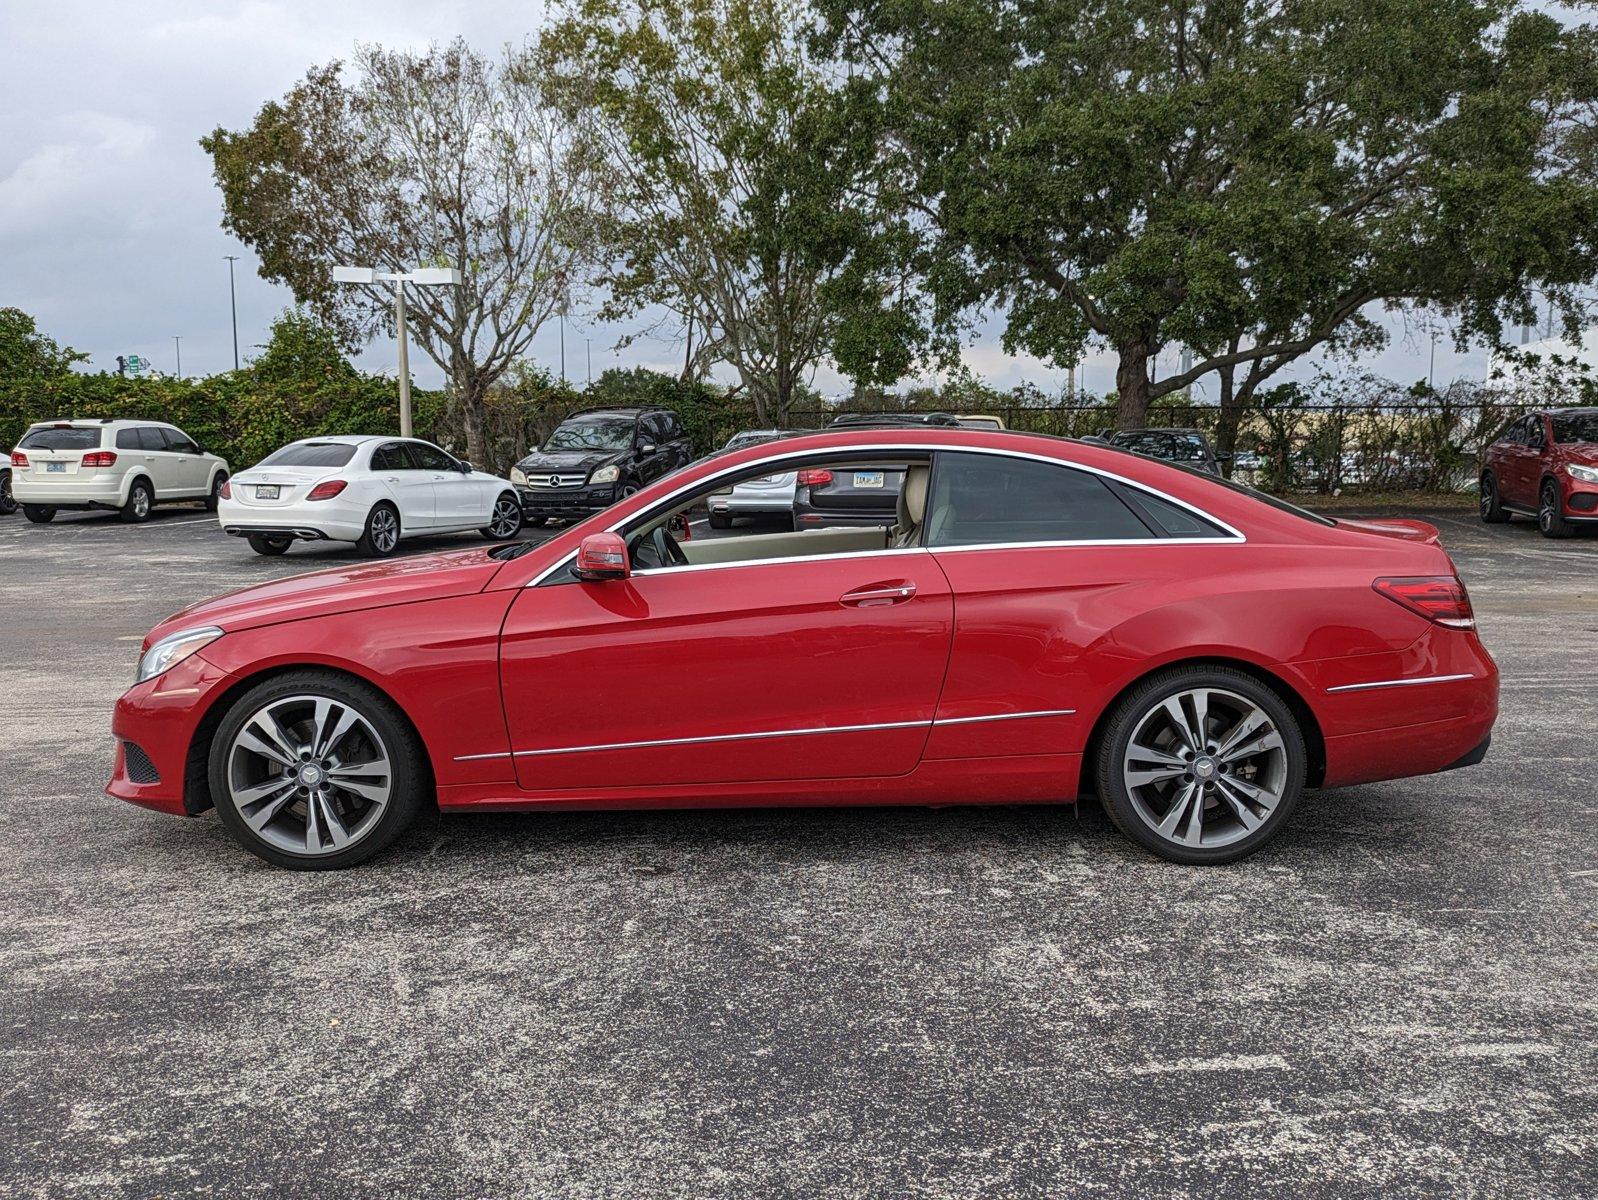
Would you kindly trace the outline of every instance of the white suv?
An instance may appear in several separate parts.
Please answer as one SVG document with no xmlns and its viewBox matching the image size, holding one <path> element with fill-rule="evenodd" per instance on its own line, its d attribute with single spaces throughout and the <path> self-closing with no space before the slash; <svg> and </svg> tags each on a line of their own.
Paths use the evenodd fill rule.
<svg viewBox="0 0 1598 1200">
<path fill-rule="evenodd" d="M 213 512 L 229 466 L 222 458 L 204 452 L 183 431 L 162 422 L 103 419 L 42 422 L 29 427 L 11 454 L 12 492 L 28 520 L 38 523 L 50 522 L 59 509 L 103 509 L 119 511 L 124 522 L 137 523 L 148 519 L 154 504 L 178 501 L 202 501 Z"/>
</svg>

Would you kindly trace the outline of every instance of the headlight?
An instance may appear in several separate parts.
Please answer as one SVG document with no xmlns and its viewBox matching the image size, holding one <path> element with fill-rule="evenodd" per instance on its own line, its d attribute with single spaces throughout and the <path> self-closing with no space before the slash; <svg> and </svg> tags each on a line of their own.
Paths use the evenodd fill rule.
<svg viewBox="0 0 1598 1200">
<path fill-rule="evenodd" d="M 1590 483 L 1598 483 L 1598 468 L 1571 464 L 1567 464 L 1566 469 L 1567 473 L 1576 479 Z"/>
<path fill-rule="evenodd" d="M 525 473 L 517 467 L 513 467 L 510 473 L 510 479 L 513 483 L 525 486 L 528 482 Z"/>
<path fill-rule="evenodd" d="M 165 673 L 174 666 L 223 635 L 223 630 L 216 627 L 205 627 L 172 634 L 158 641 L 140 659 L 135 683 L 141 683 Z"/>
<path fill-rule="evenodd" d="M 620 476 L 620 467 L 616 463 L 596 469 L 591 476 L 589 482 L 594 484 L 616 482 Z"/>
</svg>

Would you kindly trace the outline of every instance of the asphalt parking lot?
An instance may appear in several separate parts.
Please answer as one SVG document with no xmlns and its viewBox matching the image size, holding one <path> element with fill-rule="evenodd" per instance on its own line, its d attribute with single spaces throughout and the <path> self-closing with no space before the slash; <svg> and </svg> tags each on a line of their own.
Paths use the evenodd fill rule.
<svg viewBox="0 0 1598 1200">
<path fill-rule="evenodd" d="M 48 527 L 0 519 L 0 973 L 0 1194 L 11 1196 L 777 1197 L 1598 1195 L 1598 782 L 1592 722 L 1598 643 L 1598 537 L 1548 543 L 1526 522 L 1483 528 L 1467 512 L 1437 516 L 1504 674 L 1503 712 L 1487 762 L 1468 771 L 1309 796 L 1275 846 L 1235 867 L 1201 870 L 1165 865 L 1123 841 L 1096 807 L 434 816 L 369 867 L 321 876 L 277 871 L 235 847 L 214 815 L 182 821 L 106 799 L 110 713 L 149 625 L 196 598 L 350 558 L 341 547 L 260 559 L 195 509 L 174 509 L 137 528 L 104 516 L 64 516 Z M 474 536 L 405 544 L 407 552 L 484 544 Z"/>
</svg>

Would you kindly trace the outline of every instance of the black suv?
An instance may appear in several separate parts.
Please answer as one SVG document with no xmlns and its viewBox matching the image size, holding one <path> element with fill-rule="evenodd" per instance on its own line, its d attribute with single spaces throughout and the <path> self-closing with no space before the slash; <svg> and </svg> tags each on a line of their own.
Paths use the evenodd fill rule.
<svg viewBox="0 0 1598 1200">
<path fill-rule="evenodd" d="M 1195 427 L 1149 428 L 1112 432 L 1107 430 L 1100 436 L 1112 446 L 1147 456 L 1177 463 L 1217 476 L 1222 474 L 1221 466 L 1224 459 L 1215 453 L 1203 432 Z"/>
<path fill-rule="evenodd" d="M 526 523 L 537 526 L 552 518 L 580 519 L 599 511 L 651 481 L 690 462 L 691 444 L 675 411 L 661 407 L 588 409 L 566 417 L 541 448 L 520 460 L 510 473 L 520 495 Z"/>
</svg>

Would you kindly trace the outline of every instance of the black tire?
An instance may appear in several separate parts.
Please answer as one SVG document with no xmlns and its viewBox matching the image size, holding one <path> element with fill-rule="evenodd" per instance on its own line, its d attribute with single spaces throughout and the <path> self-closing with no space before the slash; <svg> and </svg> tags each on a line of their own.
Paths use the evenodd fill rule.
<svg viewBox="0 0 1598 1200">
<path fill-rule="evenodd" d="M 283 555 L 289 549 L 293 539 L 286 537 L 274 537 L 258 534 L 252 534 L 247 536 L 248 543 L 253 551 L 260 555 L 269 557 Z"/>
<path fill-rule="evenodd" d="M 28 521 L 38 524 L 50 523 L 55 517 L 57 510 L 54 506 L 44 506 L 28 504 L 23 504 L 22 508 L 24 515 Z"/>
<path fill-rule="evenodd" d="M 532 528 L 541 528 L 547 525 L 549 518 L 543 515 L 537 515 L 533 516 L 524 516 L 524 526 Z"/>
<path fill-rule="evenodd" d="M 0 473 L 0 515 L 10 515 L 15 513 L 19 506 L 12 493 L 12 477 L 9 469 Z"/>
<path fill-rule="evenodd" d="M 480 534 L 488 540 L 500 542 L 512 540 L 520 534 L 525 520 L 519 500 L 514 493 L 506 493 L 497 498 L 493 516 L 495 524 L 479 529 Z"/>
<path fill-rule="evenodd" d="M 1121 832 L 1161 858 L 1186 865 L 1216 865 L 1236 861 L 1254 853 L 1274 837 L 1294 809 L 1304 785 L 1307 758 L 1302 731 L 1292 712 L 1276 692 L 1244 672 L 1221 666 L 1177 667 L 1157 673 L 1134 687 L 1115 706 L 1104 728 L 1094 766 L 1096 787 L 1108 815 Z M 1268 717 L 1281 737 L 1281 794 L 1274 807 L 1253 831 L 1228 844 L 1210 847 L 1179 844 L 1160 834 L 1139 811 L 1129 793 L 1123 770 L 1129 745 L 1138 728 L 1164 700 L 1190 690 L 1208 688 L 1231 693 L 1253 704 Z M 1217 798 L 1215 812 L 1227 820 L 1227 811 Z M 1200 806 L 1210 803 L 1207 791 L 1201 793 Z"/>
<path fill-rule="evenodd" d="M 143 523 L 148 520 L 153 510 L 156 497 L 149 481 L 142 477 L 134 480 L 130 488 L 127 502 L 122 507 L 119 514 L 122 523 L 134 524 Z"/>
<path fill-rule="evenodd" d="M 724 530 L 731 528 L 732 524 L 732 518 L 724 514 L 710 513 L 708 517 L 708 523 L 711 529 Z"/>
<path fill-rule="evenodd" d="M 208 749 L 208 780 L 217 813 L 234 838 L 250 852 L 275 865 L 298 870 L 337 870 L 363 863 L 387 849 L 414 820 L 430 794 L 430 770 L 421 744 L 398 708 L 383 693 L 360 681 L 330 671 L 300 670 L 276 676 L 246 691 L 234 702 L 219 725 Z M 301 696 L 324 698 L 358 713 L 380 736 L 390 764 L 391 793 L 384 811 L 365 835 L 345 849 L 316 855 L 296 854 L 265 841 L 240 814 L 229 785 L 229 758 L 233 743 L 243 725 L 265 706 L 277 700 Z"/>
<path fill-rule="evenodd" d="M 1480 515 L 1483 522 L 1489 524 L 1508 523 L 1511 515 L 1502 505 L 1495 478 L 1491 472 L 1484 472 L 1480 481 Z"/>
<path fill-rule="evenodd" d="M 1552 480 L 1546 480 L 1542 486 L 1537 520 L 1539 530 L 1545 538 L 1561 539 L 1573 536 L 1575 532 L 1575 526 L 1564 517 L 1562 510 L 1558 485 Z"/>
<path fill-rule="evenodd" d="M 210 492 L 204 502 L 205 511 L 214 513 L 218 510 L 219 502 L 219 493 L 222 486 L 228 479 L 228 473 L 220 470 L 212 481 Z"/>
<path fill-rule="evenodd" d="M 397 549 L 402 532 L 399 513 L 395 507 L 387 502 L 379 502 L 369 513 L 363 534 L 356 544 L 358 552 L 367 557 L 385 558 L 394 554 Z"/>
</svg>

